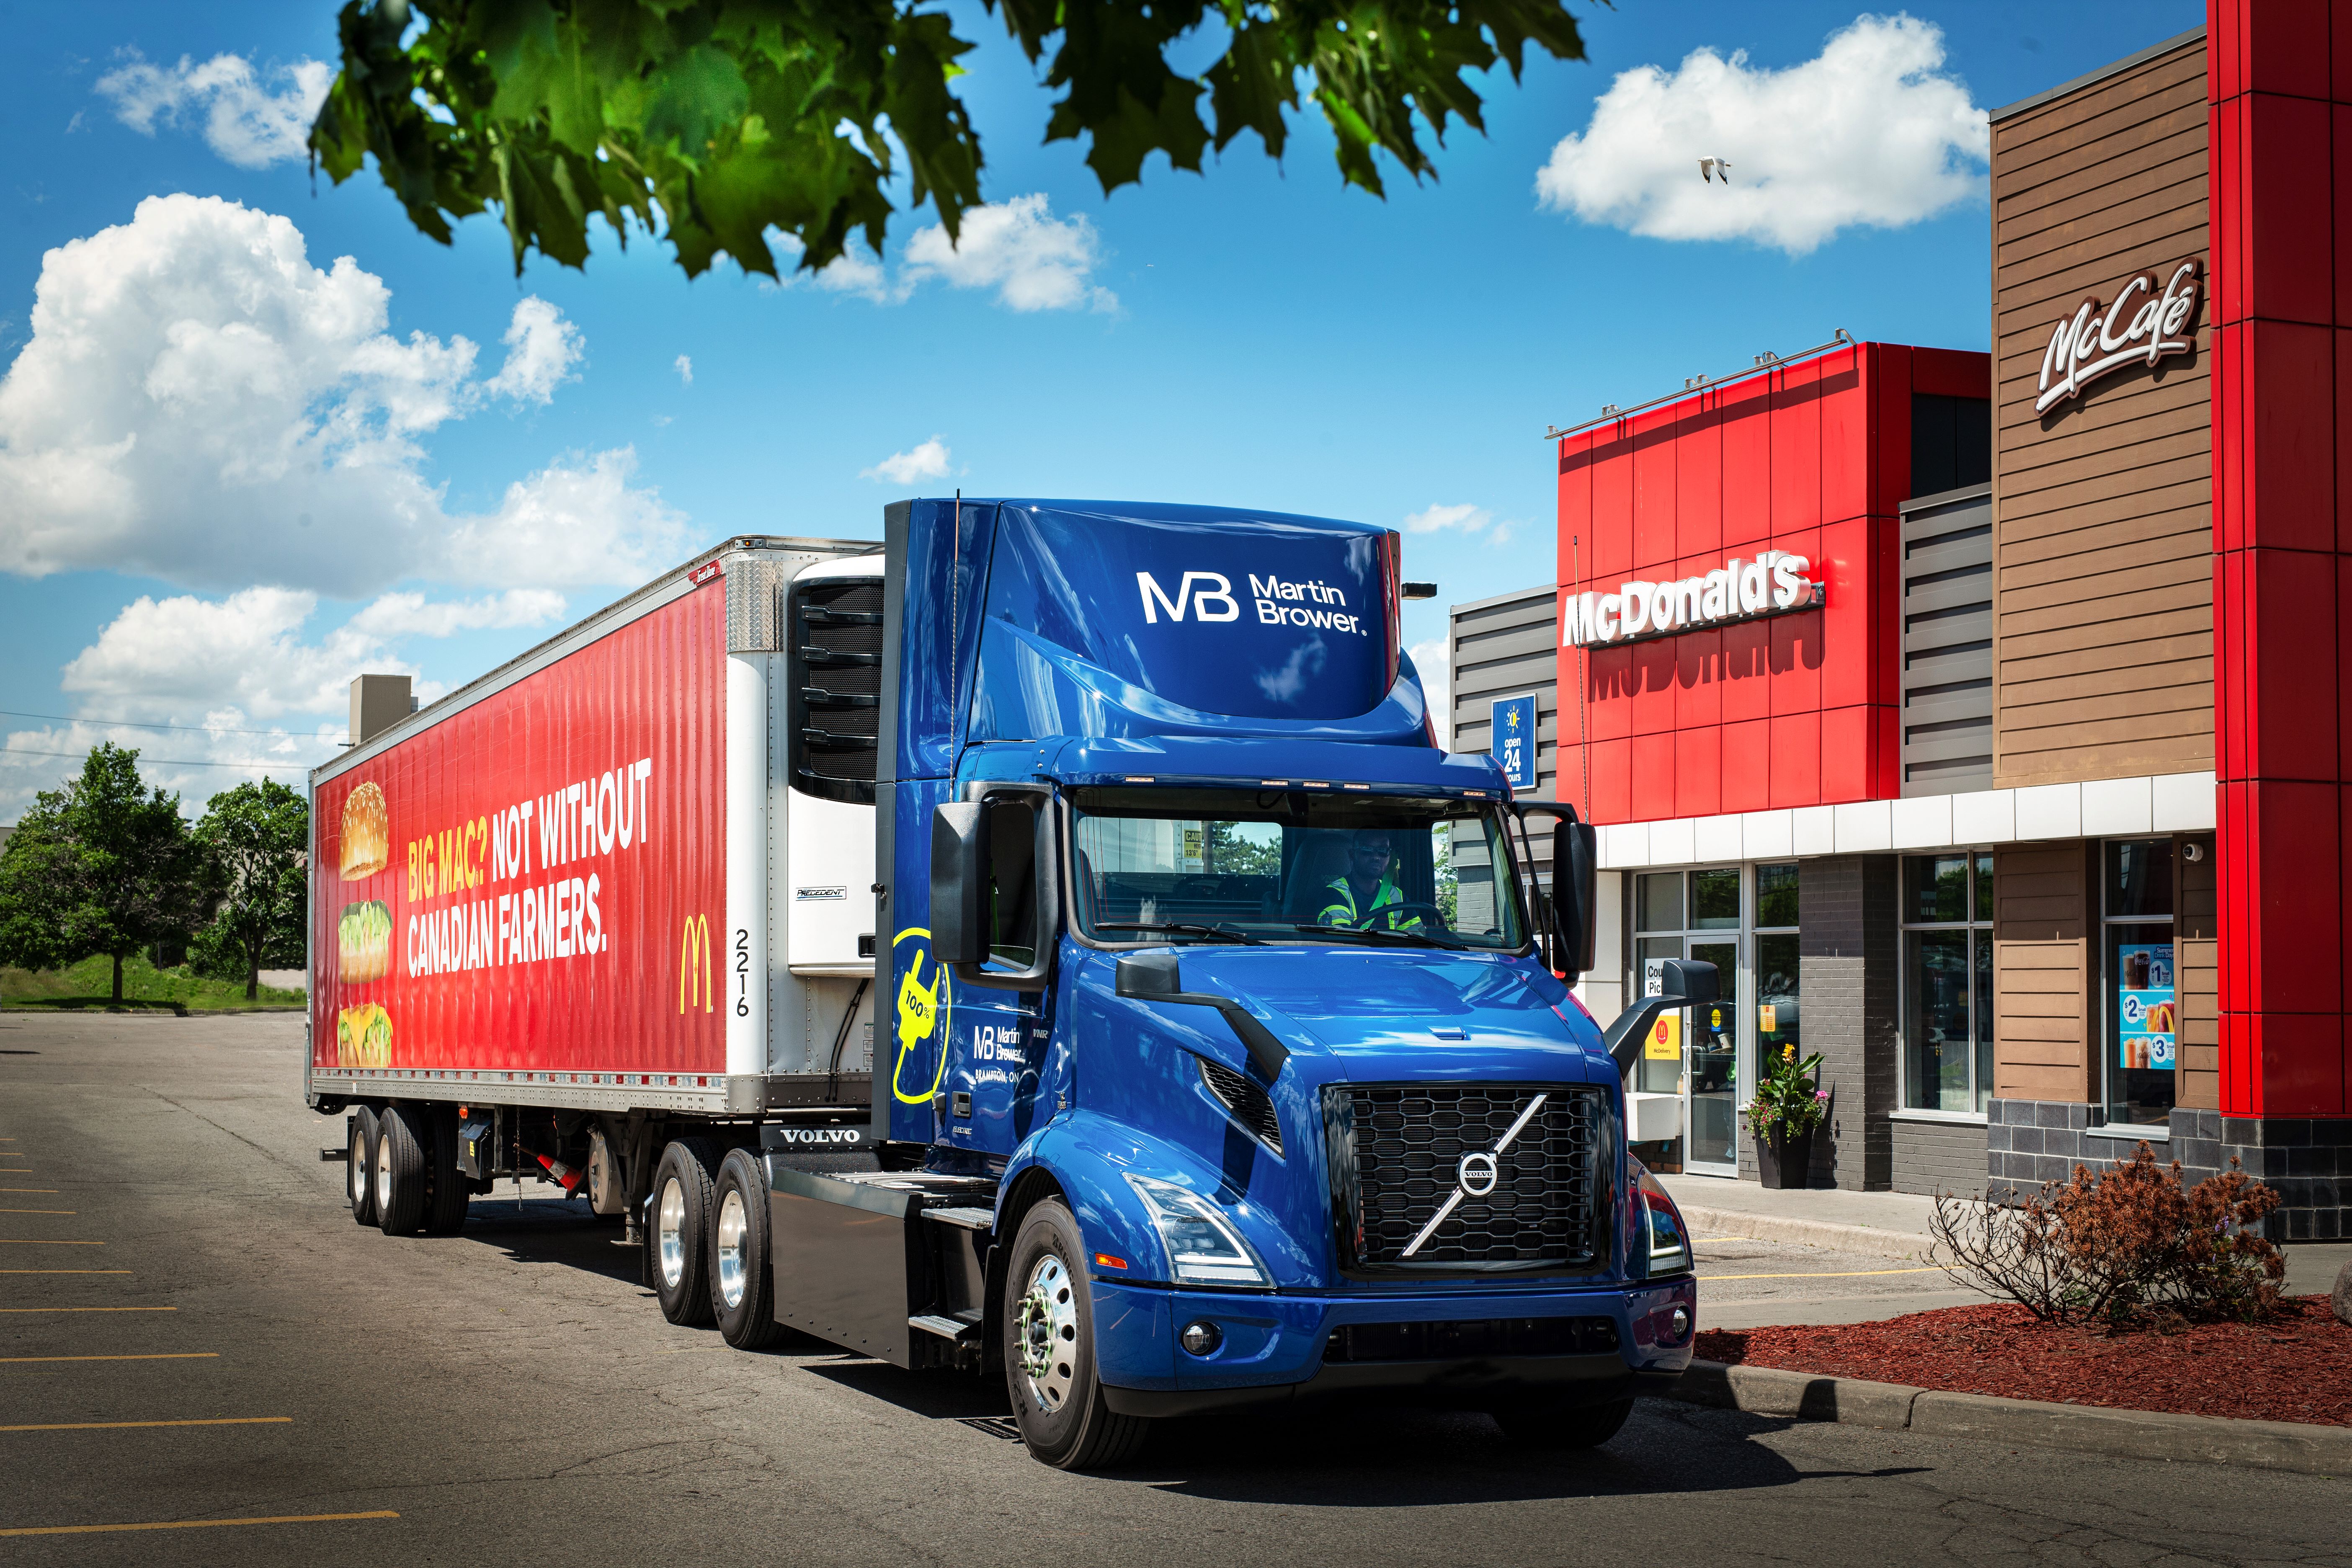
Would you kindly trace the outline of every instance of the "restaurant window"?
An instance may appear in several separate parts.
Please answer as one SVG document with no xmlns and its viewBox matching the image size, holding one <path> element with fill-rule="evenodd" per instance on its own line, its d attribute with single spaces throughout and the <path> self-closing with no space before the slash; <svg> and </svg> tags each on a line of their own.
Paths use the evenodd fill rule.
<svg viewBox="0 0 2352 1568">
<path fill-rule="evenodd" d="M 2102 851 L 2102 916 L 2105 1031 L 2104 1074 L 2106 1121 L 2113 1123 L 2166 1123 L 2174 1102 L 2176 1046 L 2179 1036 L 2176 951 L 2174 940 L 2174 847 L 2169 837 L 2107 842 Z"/>
<path fill-rule="evenodd" d="M 1755 959 L 1758 1061 L 1770 1061 L 1793 1046 L 1802 1057 L 1799 1016 L 1799 866 L 1794 862 L 1756 866 Z"/>
<path fill-rule="evenodd" d="M 1980 1115 L 1991 1095 L 1993 1037 L 1992 971 L 1992 857 L 1989 852 L 1960 852 L 1905 858 L 1901 888 L 1904 964 L 1904 1105 L 1910 1110 Z"/>
<path fill-rule="evenodd" d="M 1642 994 L 1657 994 L 1659 961 L 1674 957 L 1712 962 L 1718 970 L 1719 1001 L 1711 1011 L 1713 1037 L 1685 1038 L 1685 1020 L 1678 1011 L 1645 1035 L 1632 1086 L 1637 1091 L 1683 1096 L 1685 1134 L 1678 1158 L 1687 1166 L 1736 1170 L 1738 1038 L 1739 939 L 1743 922 L 1743 876 L 1738 867 L 1640 874 L 1634 887 L 1635 969 Z"/>
</svg>

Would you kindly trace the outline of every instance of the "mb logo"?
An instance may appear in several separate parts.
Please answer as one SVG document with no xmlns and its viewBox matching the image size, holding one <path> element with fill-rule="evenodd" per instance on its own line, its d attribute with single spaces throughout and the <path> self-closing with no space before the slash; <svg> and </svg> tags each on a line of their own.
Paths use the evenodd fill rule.
<svg viewBox="0 0 2352 1568">
<path fill-rule="evenodd" d="M 1239 618 L 1239 606 L 1232 593 L 1230 580 L 1223 574 L 1207 572 L 1184 572 L 1172 602 L 1150 573 L 1139 571 L 1137 578 L 1147 624 L 1158 624 L 1160 612 L 1164 611 L 1171 622 L 1182 622 L 1189 604 L 1194 620 L 1201 622 L 1233 622 Z"/>
</svg>

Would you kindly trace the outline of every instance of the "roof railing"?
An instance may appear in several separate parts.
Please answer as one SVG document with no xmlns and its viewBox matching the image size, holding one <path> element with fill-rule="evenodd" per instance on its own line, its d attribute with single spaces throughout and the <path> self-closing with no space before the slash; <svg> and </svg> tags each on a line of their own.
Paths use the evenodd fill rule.
<svg viewBox="0 0 2352 1568">
<path fill-rule="evenodd" d="M 1780 355 L 1769 351 L 1755 355 L 1750 368 L 1714 378 L 1703 374 L 1686 378 L 1680 391 L 1666 394 L 1630 407 L 1606 404 L 1597 417 L 1571 426 L 1549 428 L 1544 438 L 1549 441 L 1559 439 L 1612 421 L 1622 420 L 1664 404 L 1676 401 L 1696 393 L 1729 384 L 1758 373 L 1787 366 L 1836 348 L 1852 345 L 1854 341 L 1844 328 L 1839 328 L 1832 340 L 1790 355 Z"/>
</svg>

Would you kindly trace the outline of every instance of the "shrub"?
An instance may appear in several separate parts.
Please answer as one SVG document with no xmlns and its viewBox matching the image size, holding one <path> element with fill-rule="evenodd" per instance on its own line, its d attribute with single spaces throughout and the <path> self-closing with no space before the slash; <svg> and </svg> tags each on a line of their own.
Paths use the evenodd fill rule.
<svg viewBox="0 0 2352 1568">
<path fill-rule="evenodd" d="M 2011 1205 L 1975 1204 L 1941 1194 L 1932 1226 L 1937 1260 L 1952 1277 L 1985 1292 L 2019 1302 L 2044 1321 L 2132 1325 L 2179 1318 L 2256 1321 L 2273 1316 L 2280 1298 L 2285 1266 L 2276 1248 L 2255 1233 L 2261 1220 L 2280 1205 L 2279 1194 L 2232 1167 L 2184 1191 L 2179 1163 L 2158 1166 L 2149 1144 L 2142 1142 L 2132 1157 L 2095 1174 L 2079 1164 L 2068 1183 L 2050 1183 Z"/>
</svg>

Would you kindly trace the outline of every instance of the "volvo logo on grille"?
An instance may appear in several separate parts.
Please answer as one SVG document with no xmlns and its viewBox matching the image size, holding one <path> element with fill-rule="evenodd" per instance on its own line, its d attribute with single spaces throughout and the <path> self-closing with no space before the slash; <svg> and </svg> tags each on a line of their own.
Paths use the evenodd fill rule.
<svg viewBox="0 0 2352 1568">
<path fill-rule="evenodd" d="M 1490 1195 L 1498 1182 L 1500 1157 L 1506 1152 L 1549 1099 L 1547 1094 L 1538 1094 L 1518 1114 L 1491 1151 L 1474 1151 L 1463 1156 L 1457 1165 L 1457 1186 L 1402 1254 L 1406 1258 L 1413 1257 L 1465 1199 Z"/>
</svg>

